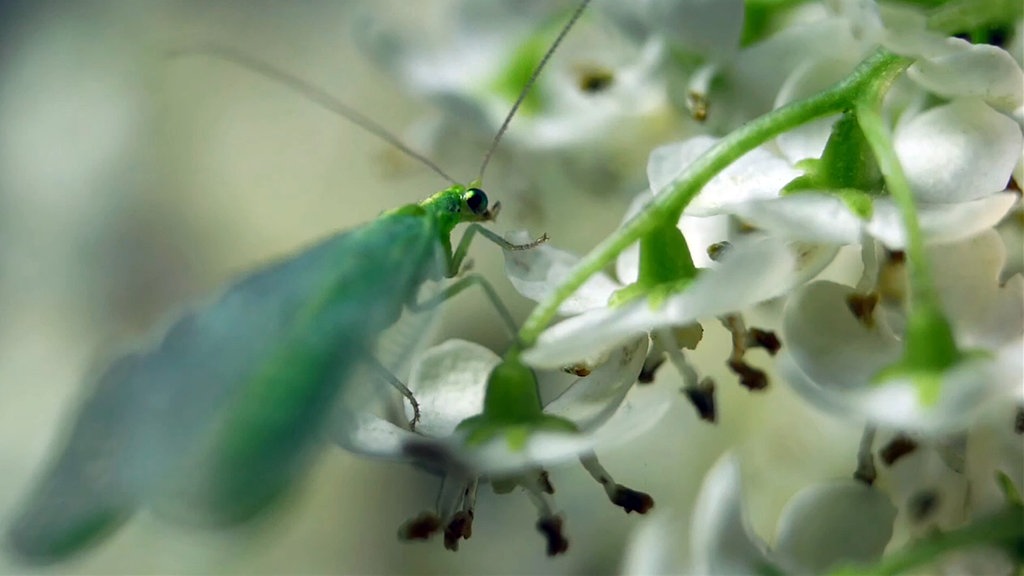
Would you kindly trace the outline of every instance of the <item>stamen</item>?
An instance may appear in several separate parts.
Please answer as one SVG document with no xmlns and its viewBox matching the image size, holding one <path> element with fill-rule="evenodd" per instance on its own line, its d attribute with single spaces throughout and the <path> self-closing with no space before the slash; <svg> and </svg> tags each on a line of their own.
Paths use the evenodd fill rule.
<svg viewBox="0 0 1024 576">
<path fill-rule="evenodd" d="M 749 329 L 747 336 L 747 346 L 750 348 L 759 348 L 763 349 L 773 356 L 781 349 L 781 343 L 776 334 L 772 331 L 764 330 L 756 327 Z"/>
<path fill-rule="evenodd" d="M 874 312 L 879 302 L 880 298 L 878 292 L 872 292 L 868 293 L 853 293 L 846 297 L 846 302 L 847 306 L 850 311 L 864 328 L 873 329 L 875 326 Z"/>
<path fill-rule="evenodd" d="M 709 93 L 712 80 L 717 72 L 717 64 L 708 64 L 699 68 L 691 75 L 687 91 L 687 99 L 686 104 L 693 118 L 698 122 L 703 122 L 707 119 L 709 104 L 707 94 Z"/>
<path fill-rule="evenodd" d="M 758 329 L 756 335 L 747 329 L 740 313 L 726 315 L 719 318 L 722 324 L 732 334 L 732 352 L 727 362 L 730 369 L 739 376 L 741 385 L 752 391 L 763 390 L 768 386 L 768 378 L 765 372 L 746 363 L 744 357 L 748 347 L 764 347 L 771 355 L 777 352 L 781 344 L 772 332 Z"/>
<path fill-rule="evenodd" d="M 582 465 L 595 480 L 602 485 L 610 501 L 617 506 L 623 508 L 627 513 L 636 512 L 644 514 L 654 507 L 653 497 L 645 493 L 631 489 L 615 482 L 611 476 L 600 464 L 594 454 L 580 458 Z"/>
<path fill-rule="evenodd" d="M 891 466 L 901 458 L 915 451 L 918 446 L 917 442 L 907 435 L 903 433 L 899 433 L 887 444 L 879 451 L 879 455 L 886 466 Z"/>
<path fill-rule="evenodd" d="M 876 428 L 870 424 L 865 426 L 859 447 L 857 458 L 858 463 L 857 468 L 854 474 L 855 479 L 871 487 L 877 478 L 877 472 L 872 451 L 874 441 L 876 434 Z"/>
<path fill-rule="evenodd" d="M 885 261 L 880 267 L 876 290 L 880 294 L 882 302 L 889 306 L 900 306 L 906 301 L 908 289 L 907 285 L 906 254 L 901 251 L 887 251 Z"/>
<path fill-rule="evenodd" d="M 458 544 L 460 539 L 468 540 L 472 535 L 472 526 L 476 496 L 479 482 L 475 479 L 465 486 L 462 496 L 462 509 L 455 513 L 447 524 L 444 531 L 444 545 L 447 550 L 458 551 Z"/>
<path fill-rule="evenodd" d="M 909 517 L 915 522 L 919 523 L 924 521 L 936 511 L 940 502 L 940 496 L 936 491 L 929 489 L 920 491 L 909 498 L 907 504 Z"/>
<path fill-rule="evenodd" d="M 404 541 L 419 540 L 427 540 L 435 533 L 440 530 L 441 524 L 441 518 L 436 514 L 432 512 L 423 512 L 418 516 L 405 522 L 398 530 L 398 535 L 399 539 Z"/>
<path fill-rule="evenodd" d="M 463 476 L 449 474 L 443 478 L 435 503 L 435 511 L 427 511 L 406 522 L 399 528 L 398 537 L 402 540 L 427 540 L 444 527 L 445 547 L 450 550 L 457 551 L 457 539 L 468 538 L 471 533 L 472 509 L 475 498 L 477 480 L 473 478 L 467 481 Z M 461 503 L 462 511 L 456 512 Z"/>
<path fill-rule="evenodd" d="M 705 251 L 710 259 L 715 262 L 720 262 L 733 246 L 729 241 L 722 241 L 709 245 Z"/>
<path fill-rule="evenodd" d="M 450 520 L 463 503 L 464 497 L 468 486 L 475 484 L 475 479 L 468 479 L 450 473 L 443 478 L 442 483 L 435 502 L 435 509 L 442 519 L 446 522 Z"/>
<path fill-rule="evenodd" d="M 553 485 L 550 480 L 550 477 L 547 471 L 541 469 L 538 476 L 538 484 L 541 490 L 545 493 L 551 495 L 555 494 L 555 489 Z"/>
<path fill-rule="evenodd" d="M 717 411 L 714 393 L 715 389 L 714 381 L 710 378 L 700 379 L 696 370 L 686 359 L 680 348 L 673 332 L 660 330 L 651 336 L 655 341 L 665 352 L 673 365 L 683 378 L 684 385 L 682 390 L 696 410 L 701 419 L 713 423 L 717 421 Z"/>
<path fill-rule="evenodd" d="M 664 363 L 666 359 L 664 350 L 656 350 L 652 348 L 645 360 L 638 377 L 638 384 L 650 384 L 655 380 L 656 372 Z"/>
<path fill-rule="evenodd" d="M 563 533 L 563 519 L 559 516 L 543 516 L 536 522 L 536 528 L 544 535 L 547 542 L 547 556 L 555 556 L 567 551 L 570 543 Z"/>
<path fill-rule="evenodd" d="M 563 532 L 563 519 L 558 515 L 554 513 L 553 501 L 541 485 L 540 474 L 521 477 L 518 481 L 538 510 L 539 516 L 536 527 L 545 537 L 547 544 L 547 556 L 553 556 L 563 553 L 568 550 L 569 542 Z"/>
</svg>

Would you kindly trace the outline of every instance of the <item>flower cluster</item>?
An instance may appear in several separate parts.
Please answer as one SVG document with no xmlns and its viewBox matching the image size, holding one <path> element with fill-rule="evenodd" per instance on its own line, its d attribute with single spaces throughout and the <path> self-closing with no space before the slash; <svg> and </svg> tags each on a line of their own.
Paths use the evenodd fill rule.
<svg viewBox="0 0 1024 576">
<path fill-rule="evenodd" d="M 889 2 L 866 0 L 807 2 L 652 0 L 629 3 L 595 0 L 586 12 L 557 2 L 455 2 L 449 26 L 414 34 L 400 26 L 365 25 L 358 36 L 370 55 L 407 90 L 437 105 L 437 114 L 411 129 L 418 146 L 440 160 L 485 149 L 481 181 L 512 109 L 518 112 L 488 175 L 541 207 L 570 188 L 621 223 L 584 255 L 558 247 L 576 218 L 541 219 L 553 241 L 534 241 L 527 232 L 481 233 L 504 248 L 506 277 L 517 292 L 537 304 L 501 355 L 473 342 L 452 339 L 413 355 L 407 379 L 384 375 L 410 402 L 399 407 L 370 376 L 318 408 L 333 443 L 354 454 L 409 463 L 438 477 L 437 503 L 398 528 L 402 541 L 439 537 L 450 551 L 471 537 L 482 485 L 501 495 L 519 488 L 533 504 L 548 556 L 568 551 L 570 522 L 557 507 L 552 468 L 578 460 L 615 506 L 644 515 L 654 508 L 654 497 L 617 482 L 596 453 L 630 443 L 664 418 L 693 419 L 693 413 L 672 413 L 677 391 L 663 384 L 673 372 L 706 431 L 730 410 L 722 390 L 734 380 L 758 399 L 782 387 L 826 417 L 851 424 L 861 436 L 845 478 L 818 481 L 789 499 L 770 536 L 752 529 L 743 486 L 764 487 L 744 477 L 739 449 L 724 455 L 706 476 L 689 523 L 665 506 L 640 523 L 628 545 L 622 571 L 633 574 L 693 571 L 701 574 L 866 572 L 897 573 L 945 562 L 968 571 L 1012 571 L 1024 564 L 1024 449 L 1024 275 L 1021 186 L 1024 182 L 1024 72 L 1020 63 L 1024 20 L 1017 1 Z M 466 274 L 464 246 L 441 239 L 454 281 L 445 294 L 480 282 L 508 323 L 515 324 L 488 283 Z M 162 469 L 126 476 L 131 502 L 100 502 L 117 514 L 147 501 Z M 705 337 L 719 323 L 731 340 L 718 365 L 702 365 Z M 28 526 L 26 542 L 54 532 L 48 521 L 62 514 L 47 508 L 46 521 Z M 185 430 L 179 451 L 189 457 L 200 432 Z M 299 423 L 304 444 L 320 421 L 312 417 Z M 374 332 L 352 349 L 385 348 Z M 622 216 L 613 201 L 635 193 Z M 66 488 L 57 484 L 37 499 L 46 501 Z M 185 487 L 206 485 L 186 473 Z M 281 485 L 298 474 L 283 470 Z"/>
<path fill-rule="evenodd" d="M 682 377 L 684 393 L 704 421 L 717 421 L 716 382 L 702 375 L 689 352 L 701 344 L 707 320 L 717 319 L 733 337 L 726 365 L 749 391 L 765 390 L 778 379 L 813 407 L 864 428 L 854 478 L 813 487 L 794 498 L 781 520 L 771 550 L 743 521 L 737 461 L 729 458 L 709 474 L 690 528 L 692 567 L 701 573 L 810 572 L 877 563 L 892 536 L 898 509 L 917 530 L 971 526 L 996 506 L 1020 506 L 1011 494 L 1022 485 L 1019 456 L 974 447 L 980 435 L 1019 445 L 1024 417 L 1024 286 L 1019 263 L 1024 73 L 995 30 L 1021 30 L 1013 9 L 981 11 L 980 23 L 945 11 L 850 0 L 791 8 L 766 6 L 742 32 L 712 23 L 738 7 L 729 1 L 700 14 L 692 2 L 651 2 L 631 14 L 604 4 L 594 20 L 605 19 L 635 42 L 627 49 L 610 42 L 584 56 L 569 48 L 538 89 L 538 98 L 510 135 L 509 148 L 581 156 L 605 165 L 620 146 L 633 149 L 651 142 L 637 137 L 655 109 L 661 122 L 674 117 L 683 139 L 654 148 L 647 161 L 647 185 L 626 211 L 619 229 L 585 257 L 559 249 L 554 242 L 524 251 L 506 251 L 506 272 L 517 292 L 541 304 L 520 332 L 514 361 L 542 372 L 560 369 L 576 374 L 581 391 L 622 359 L 622 349 L 646 356 L 620 383 L 623 396 L 633 380 L 652 382 L 666 359 Z M 444 122 L 474 122 L 492 134 L 509 102 L 499 80 L 482 80 L 461 60 L 388 43 L 388 60 L 415 89 L 460 112 L 444 116 Z M 463 452 L 473 445 L 455 419 L 438 438 L 399 441 L 391 452 L 432 462 L 446 477 L 475 487 L 477 479 L 510 477 L 536 496 L 536 485 L 521 474 L 565 457 L 526 450 L 501 456 L 512 469 L 499 473 Z M 638 536 L 626 571 L 643 574 L 659 568 L 678 523 L 663 511 Z M 705 45 L 680 47 L 669 5 L 720 31 L 714 57 Z M 487 60 L 511 51 L 521 58 L 536 37 L 513 41 L 482 28 L 461 40 L 488 43 L 471 58 Z M 777 330 L 748 327 L 744 312 L 767 302 L 782 311 Z M 587 106 L 578 99 L 582 83 L 562 76 L 604 70 Z M 431 527 L 458 524 L 451 502 L 429 516 Z M 839 254 L 860 254 L 860 274 L 833 263 Z M 778 362 L 747 361 L 746 352 L 763 347 Z M 602 425 L 593 421 L 579 441 L 601 435 Z M 966 497 L 970 504 L 953 522 L 949 510 Z M 996 471 L 1010 488 L 993 498 Z M 510 243 L 529 242 L 526 232 L 507 234 Z M 619 62 L 589 68 L 591 58 Z M 682 79 L 687 97 L 674 94 Z M 534 442 L 549 433 L 538 425 Z M 612 413 L 620 398 L 605 405 Z"/>
</svg>

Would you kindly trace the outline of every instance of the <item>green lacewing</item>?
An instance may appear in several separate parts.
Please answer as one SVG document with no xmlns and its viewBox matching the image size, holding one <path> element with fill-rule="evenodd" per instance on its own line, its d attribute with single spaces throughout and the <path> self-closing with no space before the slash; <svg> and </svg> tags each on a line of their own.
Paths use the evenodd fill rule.
<svg viewBox="0 0 1024 576">
<path fill-rule="evenodd" d="M 235 524 L 262 513 L 299 479 L 311 460 L 321 427 L 339 393 L 358 368 L 372 358 L 378 337 L 414 302 L 425 281 L 456 275 L 474 232 L 511 247 L 496 235 L 474 224 L 454 249 L 450 237 L 457 224 L 492 221 L 499 210 L 477 186 L 454 184 L 421 202 L 390 210 L 368 224 L 331 236 L 292 256 L 257 270 L 229 285 L 218 298 L 178 318 L 150 348 L 120 356 L 102 372 L 79 407 L 62 445 L 7 532 L 7 544 L 22 561 L 43 563 L 59 561 L 101 540 L 125 522 L 140 506 L 172 501 L 200 511 L 201 521 L 212 524 Z M 205 48 L 191 51 L 228 59 L 285 84 L 396 146 L 453 182 L 442 170 L 403 145 L 375 123 L 303 80 L 256 60 L 223 49 Z M 480 174 L 547 60 L 590 1 L 583 0 L 537 66 L 485 154 Z"/>
</svg>

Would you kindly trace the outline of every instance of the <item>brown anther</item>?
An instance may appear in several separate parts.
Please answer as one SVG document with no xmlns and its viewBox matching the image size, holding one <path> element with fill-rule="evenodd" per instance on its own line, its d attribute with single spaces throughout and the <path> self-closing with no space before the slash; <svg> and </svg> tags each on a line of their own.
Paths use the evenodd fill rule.
<svg viewBox="0 0 1024 576">
<path fill-rule="evenodd" d="M 705 251 L 710 259 L 715 262 L 719 262 L 729 251 L 732 247 L 731 243 L 727 241 L 722 241 L 709 245 Z"/>
<path fill-rule="evenodd" d="M 1014 432 L 1019 435 L 1024 435 L 1024 406 L 1018 406 L 1015 416 L 1014 421 Z"/>
<path fill-rule="evenodd" d="M 877 471 L 873 465 L 867 468 L 858 468 L 854 474 L 854 479 L 868 486 L 872 486 L 877 479 Z"/>
<path fill-rule="evenodd" d="M 427 540 L 441 528 L 441 520 L 435 513 L 429 512 L 424 512 L 419 516 L 409 520 L 400 527 L 398 533 L 399 540 Z"/>
<path fill-rule="evenodd" d="M 717 413 L 715 397 L 715 385 L 712 379 L 706 378 L 696 386 L 692 387 L 687 387 L 682 389 L 687 398 L 694 407 L 702 420 L 712 423 L 717 422 Z"/>
<path fill-rule="evenodd" d="M 752 391 L 759 391 L 768 388 L 768 378 L 765 372 L 749 365 L 744 361 L 730 359 L 727 363 L 730 369 L 739 376 L 741 385 Z"/>
<path fill-rule="evenodd" d="M 882 302 L 892 305 L 896 305 L 905 301 L 907 297 L 907 289 L 906 254 L 901 251 L 886 251 L 885 262 L 879 267 L 877 282 L 877 291 Z"/>
<path fill-rule="evenodd" d="M 449 550 L 457 552 L 460 539 L 468 540 L 472 534 L 473 512 L 464 510 L 456 513 L 445 528 L 444 533 L 444 547 Z"/>
<path fill-rule="evenodd" d="M 549 474 L 546 470 L 542 470 L 538 476 L 538 484 L 540 488 L 544 493 L 549 494 L 555 494 L 555 489 L 553 485 L 550 480 Z"/>
<path fill-rule="evenodd" d="M 581 91 L 588 94 L 595 94 L 603 91 L 609 88 L 614 82 L 614 73 L 607 69 L 594 66 L 580 66 L 579 71 L 578 86 Z"/>
<path fill-rule="evenodd" d="M 547 542 L 547 556 L 555 556 L 568 551 L 569 542 L 562 533 L 563 522 L 560 516 L 548 516 L 538 520 L 536 527 L 545 537 Z"/>
<path fill-rule="evenodd" d="M 614 493 L 611 497 L 612 503 L 624 509 L 626 513 L 637 512 L 640 514 L 645 514 L 654 507 L 654 500 L 649 494 L 628 488 L 620 484 L 616 484 Z"/>
<path fill-rule="evenodd" d="M 589 376 L 592 370 L 591 370 L 590 366 L 584 363 L 580 363 L 568 366 L 563 367 L 563 372 L 574 375 L 578 377 L 584 377 Z"/>
<path fill-rule="evenodd" d="M 900 434 L 895 437 L 879 451 L 879 457 L 886 466 L 891 466 L 901 458 L 915 451 L 918 446 L 918 443 L 905 434 Z"/>
<path fill-rule="evenodd" d="M 938 507 L 940 499 L 939 494 L 933 490 L 924 490 L 913 495 L 909 498 L 907 503 L 909 516 L 915 522 L 922 522 L 932 515 Z"/>
<path fill-rule="evenodd" d="M 691 116 L 698 122 L 704 122 L 708 114 L 709 102 L 706 95 L 693 90 L 690 90 L 687 94 L 687 104 L 691 112 Z"/>
<path fill-rule="evenodd" d="M 888 263 L 897 264 L 903 264 L 906 260 L 906 255 L 905 251 L 897 250 L 886 250 L 886 259 Z"/>
<path fill-rule="evenodd" d="M 850 294 L 846 299 L 848 308 L 863 326 L 869 328 L 873 328 L 875 324 L 873 314 L 876 307 L 879 302 L 879 295 L 874 292 L 867 294 Z"/>
<path fill-rule="evenodd" d="M 661 353 L 656 355 L 648 356 L 645 361 L 638 376 L 638 383 L 643 384 L 649 384 L 653 382 L 655 378 L 657 370 L 663 365 L 666 360 L 664 353 Z"/>
<path fill-rule="evenodd" d="M 781 347 L 781 343 L 778 337 L 773 331 L 756 328 L 751 328 L 748 332 L 749 347 L 758 347 L 763 349 L 773 356 L 778 352 Z"/>
</svg>

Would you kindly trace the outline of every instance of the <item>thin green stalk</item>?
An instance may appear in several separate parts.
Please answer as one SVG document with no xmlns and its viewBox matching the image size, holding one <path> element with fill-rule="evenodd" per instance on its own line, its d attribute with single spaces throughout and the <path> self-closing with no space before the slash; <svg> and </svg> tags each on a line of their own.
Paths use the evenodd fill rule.
<svg viewBox="0 0 1024 576">
<path fill-rule="evenodd" d="M 1018 505 L 1010 505 L 993 515 L 977 520 L 961 528 L 948 532 L 935 534 L 908 545 L 884 558 L 877 564 L 865 568 L 841 569 L 832 574 L 841 575 L 853 574 L 894 575 L 903 574 L 913 569 L 927 566 L 937 561 L 944 555 L 954 551 L 979 546 L 1001 546 L 1011 554 L 1011 560 L 1017 563 L 1021 562 L 1024 543 L 1024 510 Z"/>
<path fill-rule="evenodd" d="M 912 300 L 915 304 L 932 305 L 937 303 L 929 268 L 925 245 L 918 218 L 916 205 L 910 186 L 892 143 L 891 137 L 880 112 L 881 100 L 885 93 L 885 89 L 878 89 L 872 94 L 866 94 L 858 103 L 856 110 L 857 120 L 873 152 L 884 178 L 889 195 L 900 211 L 906 234 L 906 250 L 908 265 L 908 279 L 912 294 Z"/>
<path fill-rule="evenodd" d="M 520 329 L 519 340 L 525 347 L 531 346 L 556 315 L 559 306 L 591 276 L 601 270 L 622 251 L 653 230 L 658 224 L 669 220 L 676 221 L 689 203 L 712 178 L 743 155 L 782 133 L 818 118 L 851 109 L 866 86 L 880 78 L 892 79 L 902 73 L 911 61 L 879 48 L 855 69 L 846 79 L 826 90 L 808 98 L 777 109 L 742 126 L 725 137 L 691 164 L 645 209 L 597 246 L 581 260 L 564 283 L 560 285 L 550 297 L 536 307 Z"/>
</svg>

